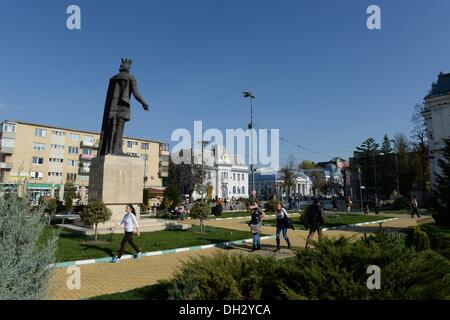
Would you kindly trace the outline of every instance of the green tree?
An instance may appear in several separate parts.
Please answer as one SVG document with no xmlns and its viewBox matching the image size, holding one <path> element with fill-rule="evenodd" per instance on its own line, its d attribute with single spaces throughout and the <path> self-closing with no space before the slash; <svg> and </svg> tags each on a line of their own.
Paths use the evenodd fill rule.
<svg viewBox="0 0 450 320">
<path fill-rule="evenodd" d="M 354 167 L 361 167 L 361 184 L 366 187 L 365 199 L 367 200 L 375 195 L 376 188 L 375 183 L 375 175 L 379 176 L 375 169 L 380 167 L 377 163 L 377 157 L 380 151 L 379 148 L 379 144 L 375 142 L 375 138 L 368 138 L 362 142 L 360 146 L 356 147 L 356 151 L 354 152 L 355 158 L 355 162 Z"/>
<path fill-rule="evenodd" d="M 433 215 L 433 217 L 437 224 L 441 225 L 450 226 L 450 136 L 449 138 L 443 139 L 444 143 L 444 147 L 442 151 L 442 158 L 437 159 L 438 166 L 440 167 L 441 173 L 436 173 L 436 184 L 434 187 L 434 195 L 436 199 L 437 214 Z"/>
<path fill-rule="evenodd" d="M 379 175 L 380 179 L 379 186 L 380 184 L 379 192 L 383 198 L 389 198 L 392 194 L 396 186 L 396 174 L 395 159 L 396 155 L 393 154 L 393 150 L 390 138 L 385 133 L 383 140 L 380 150 L 380 155 L 377 159 L 377 165 L 380 165 Z"/>
<path fill-rule="evenodd" d="M 45 232 L 46 222 L 44 214 L 42 210 L 31 212 L 26 201 L 11 193 L 11 195 L 0 198 L 0 300 L 17 300 L 22 299 L 29 300 L 44 299 L 47 293 L 51 272 L 49 265 L 55 262 L 55 253 L 58 237 L 57 233 L 53 232 Z"/>
<path fill-rule="evenodd" d="M 409 157 L 410 149 L 409 142 L 406 136 L 402 133 L 397 133 L 394 138 L 395 142 L 397 156 L 398 162 L 398 170 L 400 194 L 404 196 L 409 196 L 414 178 L 414 169 L 411 167 L 410 156 Z"/>
<path fill-rule="evenodd" d="M 424 110 L 424 104 L 416 104 L 414 110 L 413 117 L 412 115 L 411 121 L 413 125 L 413 129 L 411 131 L 412 144 L 412 148 L 414 153 L 414 165 L 411 167 L 415 168 L 416 174 L 414 175 L 417 184 L 420 190 L 429 192 L 431 187 L 431 180 L 429 160 L 428 155 L 429 155 L 427 135 L 427 129 L 426 122 L 422 114 Z"/>
<path fill-rule="evenodd" d="M 96 242 L 98 237 L 97 228 L 98 224 L 106 222 L 111 218 L 112 214 L 111 210 L 102 202 L 98 201 L 91 201 L 88 205 L 84 206 L 83 210 L 80 214 L 80 218 L 81 222 L 86 223 L 84 224 L 94 225 L 94 239 Z"/>
<path fill-rule="evenodd" d="M 282 185 L 287 191 L 288 198 L 290 197 L 291 191 L 295 188 L 295 184 L 296 180 L 298 177 L 298 166 L 295 162 L 295 158 L 291 155 L 288 159 L 285 165 L 280 169 L 281 177 L 282 181 L 283 181 Z"/>
<path fill-rule="evenodd" d="M 76 199 L 76 188 L 73 183 L 72 181 L 69 181 L 65 183 L 64 188 L 64 195 L 65 207 L 66 211 L 70 211 L 72 209 L 73 205 L 73 200 Z"/>
<path fill-rule="evenodd" d="M 195 203 L 191 211 L 191 217 L 194 219 L 200 219 L 200 227 L 202 233 L 203 231 L 203 225 L 204 227 L 203 220 L 206 219 L 211 213 L 211 208 L 207 202 L 195 202 Z"/>
<path fill-rule="evenodd" d="M 310 160 L 303 160 L 299 165 L 299 169 L 302 170 L 312 169 L 319 168 L 319 166 L 314 162 Z"/>
</svg>

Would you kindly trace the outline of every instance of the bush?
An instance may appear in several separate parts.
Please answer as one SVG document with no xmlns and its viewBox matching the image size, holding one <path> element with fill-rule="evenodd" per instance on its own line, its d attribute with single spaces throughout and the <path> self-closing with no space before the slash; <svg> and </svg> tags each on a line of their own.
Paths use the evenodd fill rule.
<svg viewBox="0 0 450 320">
<path fill-rule="evenodd" d="M 264 206 L 265 210 L 269 212 L 275 212 L 276 210 L 277 205 L 279 202 L 279 201 L 275 199 L 270 199 L 272 200 L 267 201 Z"/>
<path fill-rule="evenodd" d="M 325 238 L 319 243 L 315 243 L 315 249 L 298 251 L 296 258 L 278 261 L 269 257 L 233 255 L 225 253 L 219 253 L 212 257 L 200 257 L 185 263 L 173 279 L 165 282 L 170 299 L 211 299 L 215 300 L 234 299 L 313 299 L 328 300 L 343 299 L 347 300 L 360 299 L 390 299 L 444 299 L 450 297 L 450 262 L 438 254 L 429 250 L 417 251 L 404 247 L 405 239 L 401 235 L 389 234 L 380 231 L 374 236 L 352 242 L 348 238 L 329 239 Z M 370 265 L 378 265 L 381 270 L 381 290 L 369 290 L 366 284 L 368 276 L 366 268 Z"/>
<path fill-rule="evenodd" d="M 418 251 L 430 249 L 430 241 L 428 236 L 425 232 L 421 230 L 419 226 L 415 226 L 417 227 L 410 228 L 408 231 L 407 236 L 405 243 L 407 247 L 411 247 Z"/>
<path fill-rule="evenodd" d="M 29 300 L 40 299 L 44 299 L 47 292 L 51 269 L 47 266 L 55 261 L 55 255 L 56 243 L 58 238 L 57 234 L 53 232 L 49 232 L 44 236 L 46 221 L 42 210 L 32 213 L 29 208 L 26 201 L 14 195 L 4 198 L 0 196 L 0 296 L 0 300 L 13 299 L 25 299 Z"/>
<path fill-rule="evenodd" d="M 214 206 L 211 210 L 212 214 L 215 216 L 221 216 L 221 215 L 223 211 L 223 206 L 218 204 Z"/>
<path fill-rule="evenodd" d="M 401 196 L 401 197 L 396 198 L 393 203 L 392 206 L 394 210 L 401 210 L 406 209 L 406 210 L 410 208 L 410 203 L 408 199 L 404 197 Z"/>
<path fill-rule="evenodd" d="M 111 210 L 102 202 L 96 201 L 94 201 L 85 206 L 84 206 L 83 210 L 80 214 L 80 220 L 84 223 L 90 225 L 94 225 L 95 229 L 94 228 L 95 236 L 94 238 L 97 242 L 97 229 L 98 223 L 103 223 L 107 221 L 111 218 L 112 214 Z"/>
<path fill-rule="evenodd" d="M 193 207 L 191 211 L 191 217 L 194 219 L 206 219 L 211 213 L 211 208 L 208 203 L 204 202 L 195 202 Z"/>
</svg>

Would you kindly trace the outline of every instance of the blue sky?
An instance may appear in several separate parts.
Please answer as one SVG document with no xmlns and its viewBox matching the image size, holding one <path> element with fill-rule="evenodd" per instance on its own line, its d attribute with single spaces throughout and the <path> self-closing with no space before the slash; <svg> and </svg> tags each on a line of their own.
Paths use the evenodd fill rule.
<svg viewBox="0 0 450 320">
<path fill-rule="evenodd" d="M 0 34 L 3 44 L 0 53 L 4 74 L 0 81 L 0 119 L 17 119 L 80 129 L 99 131 L 109 77 L 117 72 L 121 57 L 131 57 L 134 62 L 132 69 L 144 98 L 150 103 L 150 113 L 144 113 L 137 101 L 132 104 L 132 121 L 127 124 L 125 135 L 170 141 L 171 132 L 176 128 L 193 129 L 193 120 L 203 120 L 203 128 L 244 128 L 249 120 L 249 105 L 240 92 L 251 89 L 256 96 L 255 107 L 255 122 L 265 127 L 280 129 L 280 135 L 299 144 L 324 154 L 319 155 L 281 143 L 280 154 L 282 161 L 292 154 L 299 160 L 327 161 L 328 155 L 346 157 L 368 136 L 380 141 L 385 133 L 392 136 L 398 131 L 410 135 L 410 120 L 414 104 L 421 102 L 439 71 L 450 72 L 450 2 L 445 0 L 413 1 L 362 1 L 237 0 L 81 1 L 41 1 L 3 0 L 0 5 Z M 71 3 L 81 6 L 82 30 L 71 31 L 66 28 L 66 9 Z M 382 29 L 371 31 L 366 28 L 366 9 L 371 3 L 381 6 Z"/>
</svg>

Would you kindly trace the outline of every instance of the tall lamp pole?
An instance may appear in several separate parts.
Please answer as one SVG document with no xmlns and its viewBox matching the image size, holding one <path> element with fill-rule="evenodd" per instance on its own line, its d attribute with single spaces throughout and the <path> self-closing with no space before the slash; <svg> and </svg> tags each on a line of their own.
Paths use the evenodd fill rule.
<svg viewBox="0 0 450 320">
<path fill-rule="evenodd" d="M 250 143 L 251 163 L 250 167 L 251 173 L 251 178 L 252 182 L 251 186 L 251 190 L 249 190 L 249 194 L 253 194 L 252 193 L 254 189 L 254 169 L 253 148 L 253 101 L 256 97 L 249 91 L 245 91 L 244 93 L 243 91 L 243 96 L 250 99 L 250 125 L 249 123 L 248 128 L 250 131 Z"/>
<path fill-rule="evenodd" d="M 201 181 L 201 200 L 203 203 L 204 199 L 204 147 L 210 142 L 204 140 L 200 142 L 202 147 L 202 153 L 201 168 L 201 172 L 202 176 Z"/>
<path fill-rule="evenodd" d="M 360 196 L 360 203 L 361 211 L 363 211 L 363 203 L 362 190 L 361 173 L 361 169 L 362 168 L 358 167 L 359 182 Z"/>
<path fill-rule="evenodd" d="M 399 183 L 398 166 L 398 158 L 397 156 L 398 150 L 396 141 L 392 139 L 391 142 L 393 142 L 395 146 L 396 150 L 395 154 L 394 152 L 395 157 L 395 161 L 396 175 L 396 185 L 398 195 L 399 193 Z"/>
</svg>

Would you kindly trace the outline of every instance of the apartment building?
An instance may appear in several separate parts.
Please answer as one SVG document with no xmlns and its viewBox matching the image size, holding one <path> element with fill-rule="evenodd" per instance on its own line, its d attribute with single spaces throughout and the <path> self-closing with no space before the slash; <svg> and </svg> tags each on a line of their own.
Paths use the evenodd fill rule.
<svg viewBox="0 0 450 320">
<path fill-rule="evenodd" d="M 0 192 L 22 188 L 36 201 L 42 196 L 49 196 L 62 199 L 64 183 L 71 181 L 76 186 L 82 201 L 86 201 L 88 196 L 89 176 L 91 162 L 98 152 L 100 133 L 58 127 L 12 120 L 5 120 L 0 125 Z M 124 137 L 123 151 L 131 156 L 139 157 L 145 160 L 142 172 L 145 188 L 159 188 L 163 186 L 168 175 L 169 152 L 168 145 L 157 141 L 136 138 Z"/>
</svg>

